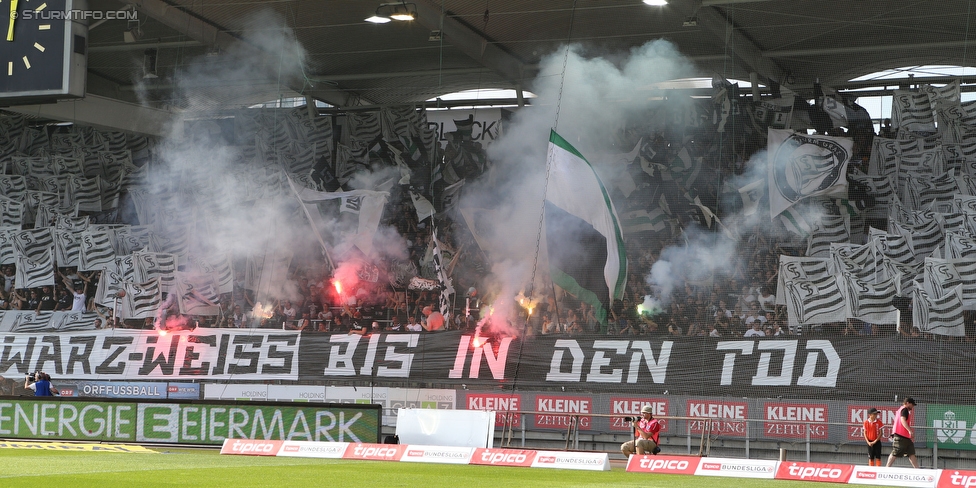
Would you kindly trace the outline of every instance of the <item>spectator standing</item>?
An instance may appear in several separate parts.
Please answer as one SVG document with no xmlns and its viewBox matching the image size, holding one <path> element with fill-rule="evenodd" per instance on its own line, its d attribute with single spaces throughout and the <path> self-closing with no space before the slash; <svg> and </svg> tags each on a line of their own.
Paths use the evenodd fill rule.
<svg viewBox="0 0 976 488">
<path fill-rule="evenodd" d="M 881 435 L 883 424 L 878 418 L 879 411 L 873 407 L 868 410 L 868 418 L 863 425 L 863 435 L 868 447 L 869 461 L 869 466 L 881 466 Z"/>
<path fill-rule="evenodd" d="M 913 419 L 913 410 L 916 404 L 912 397 L 907 397 L 896 413 L 891 436 L 893 444 L 893 448 L 891 453 L 888 458 L 886 466 L 891 467 L 896 457 L 908 457 L 910 462 L 914 468 L 919 468 L 914 446 L 912 425 Z"/>
</svg>

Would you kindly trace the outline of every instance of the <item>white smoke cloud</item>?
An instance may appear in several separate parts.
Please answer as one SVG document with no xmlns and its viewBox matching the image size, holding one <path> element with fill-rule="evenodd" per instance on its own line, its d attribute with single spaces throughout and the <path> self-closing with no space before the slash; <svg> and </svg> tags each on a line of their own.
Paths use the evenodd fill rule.
<svg viewBox="0 0 976 488">
<path fill-rule="evenodd" d="M 220 54 L 187 61 L 173 79 L 178 88 L 171 98 L 179 100 L 187 119 L 174 121 L 169 135 L 161 142 L 143 185 L 145 191 L 159 198 L 159 215 L 170 215 L 165 225 L 156 225 L 162 238 L 174 238 L 189 234 L 192 252 L 208 255 L 229 255 L 239 270 L 247 258 L 277 265 L 324 262 L 323 251 L 287 182 L 281 178 L 283 167 L 272 159 L 269 164 L 259 160 L 263 152 L 231 146 L 233 129 L 221 126 L 219 116 L 202 123 L 192 119 L 211 119 L 213 109 L 227 106 L 227 86 L 245 104 L 299 95 L 290 88 L 302 86 L 307 54 L 283 18 L 269 9 L 243 19 L 238 27 L 243 37 L 240 43 L 226 47 Z M 278 299 L 298 299 L 296 284 L 283 270 L 274 270 L 275 282 L 265 282 L 264 295 L 255 297 L 266 304 Z M 348 249 L 357 227 L 337 214 L 333 220 L 324 223 L 327 242 L 337 248 Z M 393 229 L 380 228 L 375 242 L 378 255 L 398 259 L 406 258 L 406 243 Z M 356 175 L 349 185 L 354 188 L 374 189 L 383 182 L 399 176 L 393 168 Z M 286 118 L 291 109 L 264 109 L 265 118 Z M 259 139 L 269 141 L 272 155 L 280 137 L 258 130 Z M 336 266 L 341 265 L 346 255 L 333 255 Z M 309 278 L 321 278 L 322 272 L 314 271 Z M 236 141 L 247 146 L 254 141 Z M 193 128 L 185 132 L 184 123 Z"/>
<path fill-rule="evenodd" d="M 489 279 L 490 294 L 501 299 L 496 301 L 495 316 L 514 317 L 515 301 L 511 298 L 523 290 L 533 290 L 532 299 L 551 290 L 546 260 L 546 241 L 541 229 L 546 180 L 546 154 L 549 132 L 553 128 L 592 161 L 600 154 L 631 151 L 636 140 L 619 147 L 608 147 L 606 141 L 613 140 L 628 120 L 657 102 L 647 95 L 647 88 L 656 82 L 691 76 L 692 65 L 668 41 L 656 40 L 635 48 L 615 62 L 606 57 L 587 56 L 579 45 L 564 47 L 541 61 L 539 74 L 530 89 L 538 96 L 531 106 L 520 109 L 505 127 L 503 136 L 488 147 L 489 156 L 495 165 L 490 176 L 466 188 L 462 207 L 494 209 L 493 227 L 485 232 L 492 263 Z M 618 175 L 607 174 L 608 168 L 601 168 L 601 173 L 611 179 Z"/>
</svg>

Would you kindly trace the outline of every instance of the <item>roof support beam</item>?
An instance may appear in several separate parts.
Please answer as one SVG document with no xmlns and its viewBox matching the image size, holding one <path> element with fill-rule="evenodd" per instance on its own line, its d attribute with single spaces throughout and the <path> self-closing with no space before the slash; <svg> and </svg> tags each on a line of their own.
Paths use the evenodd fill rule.
<svg viewBox="0 0 976 488">
<path fill-rule="evenodd" d="M 425 27 L 432 30 L 439 29 L 444 37 L 444 42 L 448 42 L 453 46 L 484 66 L 494 71 L 514 84 L 520 83 L 525 75 L 525 70 L 523 61 L 507 51 L 501 48 L 482 34 L 465 23 L 459 20 L 448 11 L 442 12 L 441 8 L 429 0 L 414 0 L 416 5 L 417 21 Z"/>
<path fill-rule="evenodd" d="M 951 49 L 963 48 L 976 46 L 976 40 L 966 40 L 962 41 L 952 41 L 906 44 L 891 44 L 860 46 L 851 46 L 831 48 L 801 49 L 769 51 L 763 52 L 762 56 L 766 58 L 776 58 L 847 54 L 874 52 L 885 52 L 889 51 L 898 52 L 917 52 L 924 49 L 937 50 L 937 51 Z"/>
<path fill-rule="evenodd" d="M 733 21 L 717 8 L 704 6 L 696 11 L 688 10 L 684 14 L 697 17 L 699 27 L 719 38 L 725 45 L 733 59 L 742 71 L 746 73 L 754 72 L 767 81 L 778 83 L 785 86 L 790 84 L 787 79 L 790 73 L 774 61 L 763 56 L 763 50 L 736 27 Z"/>
<path fill-rule="evenodd" d="M 183 133 L 181 116 L 169 111 L 152 108 L 95 95 L 88 93 L 85 98 L 76 100 L 66 100 L 50 104 L 4 107 L 5 110 L 62 121 L 86 124 L 120 131 L 133 132 L 158 136 L 178 136 Z"/>
<path fill-rule="evenodd" d="M 170 28 L 175 30 L 198 42 L 225 50 L 232 46 L 242 47 L 254 52 L 256 61 L 270 67 L 277 67 L 279 54 L 267 52 L 262 49 L 228 33 L 219 27 L 162 0 L 131 0 L 130 2 L 139 12 L 144 13 Z M 362 103 L 364 100 L 356 94 L 323 84 L 319 84 L 310 89 L 302 86 L 289 86 L 291 90 L 312 96 L 337 106 L 343 106 Z"/>
</svg>

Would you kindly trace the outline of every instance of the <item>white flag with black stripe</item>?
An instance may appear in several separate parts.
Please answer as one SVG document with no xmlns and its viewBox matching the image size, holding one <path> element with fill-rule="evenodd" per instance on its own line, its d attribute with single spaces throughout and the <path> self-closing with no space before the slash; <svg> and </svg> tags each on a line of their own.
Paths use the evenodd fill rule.
<svg viewBox="0 0 976 488">
<path fill-rule="evenodd" d="M 925 259 L 923 266 L 923 274 L 925 291 L 931 296 L 940 296 L 957 286 L 961 289 L 963 304 L 965 310 L 976 310 L 976 259 L 967 258 L 954 260 L 939 259 L 930 257 Z"/>
<path fill-rule="evenodd" d="M 218 286 L 212 275 L 182 272 L 173 273 L 174 285 L 171 293 L 176 295 L 181 313 L 187 315 L 206 315 L 210 316 L 219 315 L 220 311 L 220 300 Z"/>
<path fill-rule="evenodd" d="M 23 203 L 15 199 L 0 196 L 0 227 L 11 229 L 20 229 L 22 225 L 25 208 Z"/>
<path fill-rule="evenodd" d="M 809 325 L 836 322 L 845 322 L 847 315 L 847 307 L 837 277 L 831 276 L 814 281 L 800 280 L 786 282 L 788 319 L 791 328 L 801 325 Z"/>
<path fill-rule="evenodd" d="M 917 260 L 920 260 L 931 255 L 934 250 L 939 247 L 944 238 L 942 230 L 937 220 L 932 220 L 926 223 L 918 225 L 904 224 L 899 224 L 892 221 L 889 222 L 889 228 L 891 233 L 905 237 L 910 243 Z"/>
<path fill-rule="evenodd" d="M 45 311 L 37 312 L 33 310 L 10 310 L 3 312 L 2 318 L 0 318 L 0 330 L 18 333 L 34 333 L 50 330 L 50 321 L 54 312 L 50 311 Z"/>
<path fill-rule="evenodd" d="M 78 210 L 84 212 L 101 212 L 103 208 L 102 203 L 101 186 L 99 177 L 90 178 L 86 178 L 79 176 L 71 175 L 68 179 L 65 194 L 64 205 L 68 207 L 77 207 Z"/>
<path fill-rule="evenodd" d="M 893 304 L 893 300 L 898 295 L 899 283 L 894 279 L 890 279 L 874 284 L 857 279 L 853 275 L 845 274 L 845 287 L 846 301 L 848 308 L 848 317 L 862 320 L 871 324 L 897 324 L 898 318 L 897 310 Z"/>
<path fill-rule="evenodd" d="M 846 243 L 850 241 L 850 224 L 848 216 L 836 216 L 828 215 L 822 217 L 812 233 L 809 235 L 806 257 L 829 257 L 832 244 Z"/>
<path fill-rule="evenodd" d="M 917 285 L 913 296 L 913 307 L 912 312 L 913 326 L 925 333 L 958 337 L 965 337 L 965 330 L 963 312 L 963 302 L 961 286 L 957 286 L 949 290 L 943 295 L 932 296 L 924 290 L 922 286 Z"/>
<path fill-rule="evenodd" d="M 54 240 L 52 232 L 52 228 L 38 228 L 36 229 L 20 231 L 12 233 L 13 239 L 14 250 L 34 261 L 44 260 L 54 249 Z"/>
<path fill-rule="evenodd" d="M 116 256 L 116 252 L 113 246 L 110 231 L 94 230 L 90 229 L 82 233 L 80 237 L 79 270 L 86 271 L 106 269 L 108 267 L 114 267 L 114 263 Z"/>
<path fill-rule="evenodd" d="M 31 288 L 43 286 L 54 286 L 55 282 L 55 270 L 52 252 L 49 250 L 42 254 L 36 255 L 34 259 L 22 254 L 17 253 L 16 264 L 15 279 L 17 288 Z"/>
<path fill-rule="evenodd" d="M 831 259 L 827 258 L 792 257 L 791 256 L 781 255 L 780 260 L 779 272 L 777 278 L 776 304 L 781 305 L 787 305 L 786 292 L 786 281 L 816 280 L 824 277 L 828 277 L 834 274 L 834 264 Z"/>
<path fill-rule="evenodd" d="M 903 235 L 889 234 L 881 230 L 873 228 L 869 228 L 869 238 L 874 241 L 879 252 L 886 257 L 896 262 L 911 265 L 915 265 L 919 260 L 915 257 L 915 252 L 911 245 L 911 241 Z"/>
<path fill-rule="evenodd" d="M 953 232 L 946 232 L 945 253 L 946 259 L 958 259 L 965 258 L 976 259 L 976 240 L 970 234 L 966 234 Z"/>
<path fill-rule="evenodd" d="M 81 239 L 79 234 L 75 232 L 64 230 L 54 230 L 55 254 L 55 259 L 59 267 L 78 266 L 80 262 Z"/>
<path fill-rule="evenodd" d="M 14 249 L 13 238 L 12 234 L 17 231 L 5 230 L 0 227 L 0 264 L 14 264 L 16 259 L 16 253 Z"/>
<path fill-rule="evenodd" d="M 858 280 L 874 284 L 877 280 L 877 250 L 872 240 L 863 245 L 849 244 L 832 244 L 830 254 L 833 259 L 835 267 L 838 273 L 843 273 L 851 275 Z"/>
<path fill-rule="evenodd" d="M 892 126 L 899 130 L 918 132 L 936 132 L 934 114 L 928 94 L 902 90 L 895 90 L 892 99 Z"/>
<path fill-rule="evenodd" d="M 176 255 L 167 253 L 136 252 L 132 254 L 135 274 L 134 278 L 135 282 L 144 283 L 158 278 L 160 287 L 163 292 L 170 292 L 175 283 L 175 274 L 177 270 Z"/>
<path fill-rule="evenodd" d="M 126 294 L 119 300 L 119 307 L 118 316 L 123 319 L 142 319 L 155 317 L 157 311 L 162 304 L 162 291 L 158 279 L 153 280 L 145 283 L 138 283 L 128 282 L 124 283 L 123 288 Z"/>
<path fill-rule="evenodd" d="M 446 263 L 442 263 L 443 255 L 441 251 L 442 245 L 437 238 L 436 230 L 434 230 L 433 237 L 433 261 L 434 267 L 441 289 L 439 300 L 439 310 L 446 319 L 450 316 L 451 306 L 451 296 L 455 292 L 452 281 L 448 273 L 447 267 Z"/>
<path fill-rule="evenodd" d="M 60 331 L 79 331 L 95 329 L 95 321 L 100 319 L 96 312 L 60 311 L 54 311 L 49 320 L 48 328 Z"/>
</svg>

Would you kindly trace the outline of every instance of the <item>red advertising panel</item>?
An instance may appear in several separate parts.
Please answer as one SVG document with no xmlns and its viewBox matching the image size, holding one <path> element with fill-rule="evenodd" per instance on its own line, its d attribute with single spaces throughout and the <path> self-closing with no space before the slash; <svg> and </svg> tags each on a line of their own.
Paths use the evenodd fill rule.
<svg viewBox="0 0 976 488">
<path fill-rule="evenodd" d="M 775 476 L 775 479 L 828 482 L 843 483 L 847 483 L 855 468 L 851 465 L 796 462 L 781 462 Z"/>
<path fill-rule="evenodd" d="M 496 411 L 496 428 L 502 428 L 505 424 L 505 417 L 504 412 L 507 412 L 520 410 L 521 404 L 521 395 L 517 394 L 496 394 L 468 393 L 466 396 L 465 405 L 468 410 L 492 410 Z M 514 427 L 521 427 L 521 419 L 520 415 L 511 415 L 511 421 Z"/>
<path fill-rule="evenodd" d="M 745 421 L 736 421 L 746 419 L 748 415 L 748 404 L 744 402 L 735 402 L 700 400 L 687 400 L 687 416 L 692 417 L 704 417 L 714 419 L 710 423 L 710 433 L 714 435 L 724 435 L 740 437 L 746 436 L 747 430 Z M 689 421 L 691 432 L 699 434 L 709 428 L 709 422 L 704 420 Z"/>
<path fill-rule="evenodd" d="M 868 417 L 867 411 L 872 407 L 879 409 L 878 419 L 884 424 L 881 437 L 884 442 L 891 435 L 891 426 L 894 422 L 898 408 L 898 406 L 880 406 L 872 405 L 852 404 L 847 406 L 847 420 L 854 425 L 849 425 L 847 429 L 847 434 L 848 440 L 857 441 L 863 441 L 863 425 Z"/>
<path fill-rule="evenodd" d="M 610 413 L 614 416 L 610 420 L 610 429 L 617 431 L 630 431 L 632 427 L 629 422 L 624 421 L 624 417 L 640 417 L 640 411 L 644 405 L 650 405 L 653 410 L 653 414 L 655 418 L 669 415 L 669 403 L 667 399 L 639 397 L 611 397 L 610 402 Z M 666 420 L 660 420 L 661 432 L 663 433 L 668 431 L 668 424 Z"/>
<path fill-rule="evenodd" d="M 696 471 L 701 460 L 699 457 L 652 455 L 633 455 L 629 458 L 626 470 L 632 472 L 679 474 L 693 475 Z"/>
<path fill-rule="evenodd" d="M 537 451 L 531 450 L 496 449 L 477 448 L 471 459 L 470 464 L 483 465 L 510 466 L 516 466 L 529 467 L 535 459 Z"/>
<path fill-rule="evenodd" d="M 404 451 L 407 447 L 406 445 L 382 444 L 359 443 L 357 444 L 350 444 L 343 456 L 344 459 L 374 460 L 389 461 L 399 461 Z"/>
<path fill-rule="evenodd" d="M 959 487 L 970 488 L 976 488 L 976 471 L 943 469 L 938 481 L 937 488 L 955 488 Z"/>
<path fill-rule="evenodd" d="M 827 438 L 828 409 L 826 404 L 771 403 L 767 401 L 764 405 L 763 413 L 765 421 L 763 425 L 764 435 L 768 437 L 799 439 L 806 438 L 808 428 L 811 439 L 823 440 Z"/>
<path fill-rule="evenodd" d="M 283 441 L 277 440 L 228 439 L 224 439 L 220 454 L 246 455 L 259 456 L 276 456 L 281 448 Z"/>
<path fill-rule="evenodd" d="M 535 415 L 534 427 L 541 428 L 557 428 L 564 429 L 569 426 L 572 416 L 576 414 L 592 414 L 592 398 L 575 396 L 559 396 L 537 395 L 536 400 L 536 409 L 539 413 Z M 587 430 L 592 426 L 592 419 L 589 415 L 578 416 L 580 429 Z"/>
</svg>

